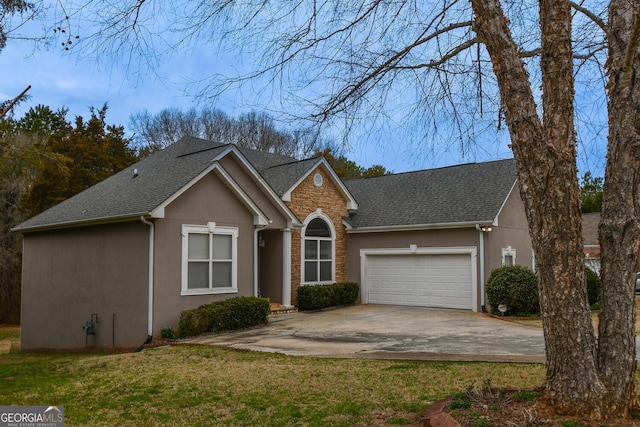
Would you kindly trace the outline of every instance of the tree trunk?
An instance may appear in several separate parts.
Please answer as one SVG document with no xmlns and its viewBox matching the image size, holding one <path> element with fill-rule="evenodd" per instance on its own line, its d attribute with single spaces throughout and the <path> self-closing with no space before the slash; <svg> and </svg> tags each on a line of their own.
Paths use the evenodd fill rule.
<svg viewBox="0 0 640 427">
<path fill-rule="evenodd" d="M 584 259 L 582 229 L 576 161 L 574 119 L 573 53 L 571 39 L 571 9 L 568 1 L 542 0 L 540 6 L 541 43 L 542 53 L 541 57 L 544 141 L 549 153 L 548 160 L 555 170 L 549 172 L 549 185 L 543 190 L 548 195 L 541 194 L 536 203 L 546 208 L 540 214 L 540 223 L 536 224 L 541 240 L 536 251 L 540 280 L 540 293 L 547 358 L 547 370 L 544 400 L 560 413 L 591 414 L 592 418 L 599 419 L 605 415 L 598 402 L 605 390 L 597 375 L 596 342 L 590 314 L 584 274 Z"/>
<path fill-rule="evenodd" d="M 638 269 L 638 248 L 640 244 L 640 214 L 638 189 L 640 174 L 640 65 L 640 51 L 638 40 L 640 29 L 640 14 L 637 3 L 615 0 L 609 4 L 609 57 L 607 65 L 609 74 L 608 89 L 609 138 L 603 202 L 599 235 L 601 250 L 601 274 L 602 284 L 600 300 L 600 311 L 598 361 L 600 377 L 609 391 L 606 401 L 612 412 L 626 413 L 630 409 L 638 409 L 634 385 L 636 364 L 635 359 L 635 323 L 636 317 L 635 294 L 635 273 Z"/>
<path fill-rule="evenodd" d="M 563 1 L 541 0 L 540 5 L 540 17 L 542 34 L 543 112 L 543 124 L 538 116 L 528 77 L 498 0 L 471 0 L 475 16 L 475 30 L 489 52 L 500 90 L 510 134 L 535 254 L 540 287 L 540 296 L 547 360 L 547 374 L 542 401 L 558 413 L 584 415 L 597 419 L 607 416 L 606 409 L 599 403 L 606 390 L 598 376 L 596 353 L 596 341 L 589 310 L 584 274 L 581 220 L 576 162 L 573 102 L 574 97 L 570 15 L 569 2 Z"/>
</svg>

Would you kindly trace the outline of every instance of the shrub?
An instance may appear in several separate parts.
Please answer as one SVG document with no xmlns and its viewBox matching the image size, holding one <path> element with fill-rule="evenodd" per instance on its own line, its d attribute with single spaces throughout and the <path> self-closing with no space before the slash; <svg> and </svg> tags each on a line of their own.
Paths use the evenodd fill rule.
<svg viewBox="0 0 640 427">
<path fill-rule="evenodd" d="M 297 302 L 299 310 L 312 310 L 319 309 L 331 306 L 355 304 L 359 297 L 360 287 L 358 283 L 354 282 L 342 282 L 329 285 L 310 285 L 300 286 L 297 291 Z"/>
<path fill-rule="evenodd" d="M 492 271 L 486 286 L 488 300 L 492 313 L 499 315 L 498 306 L 502 304 L 507 305 L 507 310 L 506 314 L 515 315 L 526 315 L 539 313 L 539 306 L 538 285 L 536 276 L 529 268 L 517 265 L 499 267 Z"/>
<path fill-rule="evenodd" d="M 329 285 L 307 285 L 303 286 L 300 286 L 297 291 L 297 302 L 299 310 L 313 310 L 328 307 L 333 305 L 334 298 L 333 297 L 333 288 Z"/>
<path fill-rule="evenodd" d="M 341 282 L 333 285 L 334 291 L 334 305 L 350 305 L 355 304 L 358 300 L 360 291 L 360 287 L 359 283 L 355 282 Z"/>
<path fill-rule="evenodd" d="M 173 328 L 167 327 L 161 329 L 161 337 L 164 339 L 175 339 L 175 335 L 172 329 Z"/>
<path fill-rule="evenodd" d="M 584 270 L 585 272 L 587 288 L 589 305 L 595 304 L 599 299 L 600 287 L 601 283 L 600 280 L 599 275 L 589 268 L 590 267 L 585 266 Z"/>
<path fill-rule="evenodd" d="M 266 323 L 270 312 L 270 304 L 268 300 L 262 298 L 250 297 L 238 297 L 220 301 L 204 305 L 192 310 L 182 311 L 179 323 L 179 334 L 183 337 L 196 335 L 223 330 L 229 330 L 245 328 L 261 324 Z"/>
</svg>

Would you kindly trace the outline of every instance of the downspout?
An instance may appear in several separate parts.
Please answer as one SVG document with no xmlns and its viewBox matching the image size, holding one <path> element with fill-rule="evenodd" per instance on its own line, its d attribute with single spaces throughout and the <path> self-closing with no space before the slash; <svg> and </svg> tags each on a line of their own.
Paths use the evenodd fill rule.
<svg viewBox="0 0 640 427">
<path fill-rule="evenodd" d="M 253 283 L 253 293 L 254 297 L 259 297 L 259 289 L 258 284 L 259 286 L 258 277 L 259 271 L 258 267 L 259 247 L 259 240 L 258 233 L 266 228 L 268 226 L 264 225 L 262 226 L 256 226 L 254 233 L 254 251 L 253 274 L 254 278 Z"/>
<path fill-rule="evenodd" d="M 485 268 L 484 245 L 484 232 L 478 223 L 476 227 L 479 233 L 479 247 L 480 269 L 480 277 L 481 299 L 481 309 L 485 312 Z"/>
<path fill-rule="evenodd" d="M 154 244 L 155 230 L 154 223 L 149 221 L 142 216 L 140 218 L 142 223 L 147 225 L 150 227 L 149 240 L 148 280 L 148 330 L 147 328 L 148 335 L 145 344 L 147 344 L 153 339 L 153 316 L 154 284 Z M 135 351 L 139 351 L 143 349 L 144 344 L 143 344 Z"/>
</svg>

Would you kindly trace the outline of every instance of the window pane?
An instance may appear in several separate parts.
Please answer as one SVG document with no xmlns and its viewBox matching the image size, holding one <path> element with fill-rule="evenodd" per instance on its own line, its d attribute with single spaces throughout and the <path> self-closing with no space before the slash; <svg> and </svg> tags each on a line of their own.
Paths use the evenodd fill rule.
<svg viewBox="0 0 640 427">
<path fill-rule="evenodd" d="M 332 262 L 330 261 L 321 261 L 320 264 L 320 281 L 331 281 L 332 279 Z"/>
<path fill-rule="evenodd" d="M 306 261 L 305 264 L 305 282 L 314 282 L 318 281 L 317 268 L 317 262 L 312 262 Z"/>
<path fill-rule="evenodd" d="M 188 262 L 188 289 L 195 289 L 208 288 L 209 278 L 209 262 Z"/>
<path fill-rule="evenodd" d="M 504 258 L 504 265 L 513 265 L 513 256 L 511 255 L 505 255 Z"/>
<path fill-rule="evenodd" d="M 332 242 L 330 241 L 320 241 L 320 259 L 332 259 Z"/>
<path fill-rule="evenodd" d="M 228 235 L 213 235 L 213 255 L 212 259 L 223 260 L 230 260 L 232 257 L 232 236 Z"/>
<path fill-rule="evenodd" d="M 316 240 L 305 240 L 305 259 L 308 260 L 313 260 L 318 259 L 318 251 L 317 247 L 318 245 L 318 241 Z"/>
<path fill-rule="evenodd" d="M 331 237 L 331 233 L 329 227 L 325 221 L 319 218 L 314 218 L 307 226 L 305 232 L 305 236 L 318 237 Z"/>
<path fill-rule="evenodd" d="M 212 268 L 213 268 L 212 285 L 213 288 L 230 287 L 232 286 L 232 262 L 214 262 Z"/>
<path fill-rule="evenodd" d="M 188 236 L 188 259 L 209 259 L 209 234 L 198 234 L 190 233 Z"/>
</svg>

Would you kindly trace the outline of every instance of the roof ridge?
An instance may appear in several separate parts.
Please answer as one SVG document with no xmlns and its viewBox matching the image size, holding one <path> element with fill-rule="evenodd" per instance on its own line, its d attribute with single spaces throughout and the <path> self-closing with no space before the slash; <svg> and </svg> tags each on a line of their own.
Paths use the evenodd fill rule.
<svg viewBox="0 0 640 427">
<path fill-rule="evenodd" d="M 348 182 L 365 180 L 372 179 L 405 175 L 420 173 L 425 172 L 437 171 L 454 168 L 476 165 L 485 165 L 490 163 L 494 163 L 506 161 L 513 161 L 515 158 L 508 158 L 504 159 L 498 159 L 481 162 L 471 162 L 453 165 L 442 166 L 433 168 L 423 169 L 408 171 L 394 173 L 390 173 L 382 175 L 373 176 L 357 178 L 347 180 Z"/>
<path fill-rule="evenodd" d="M 289 162 L 271 166 L 269 166 L 269 167 L 262 169 L 266 171 L 267 170 L 284 166 L 287 166 L 292 165 L 298 163 L 306 162 L 306 161 L 318 159 L 318 157 L 314 157 L 316 158 L 309 158 L 300 160 L 296 160 Z"/>
<path fill-rule="evenodd" d="M 220 144 L 206 148 L 200 149 L 201 150 L 192 151 L 178 155 L 176 158 L 181 158 L 196 154 L 202 153 L 208 151 L 231 145 L 235 145 L 234 144 L 228 143 L 226 144 Z"/>
</svg>

